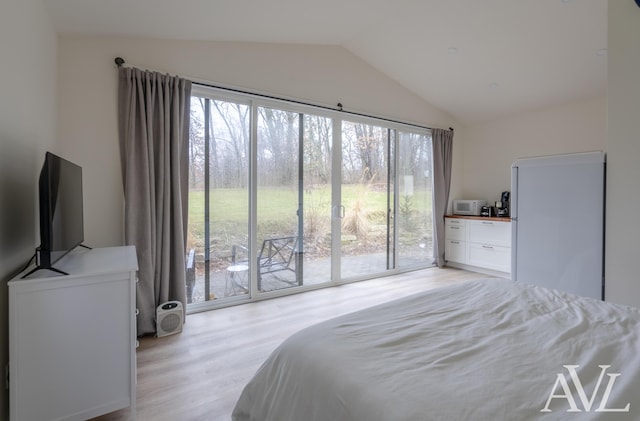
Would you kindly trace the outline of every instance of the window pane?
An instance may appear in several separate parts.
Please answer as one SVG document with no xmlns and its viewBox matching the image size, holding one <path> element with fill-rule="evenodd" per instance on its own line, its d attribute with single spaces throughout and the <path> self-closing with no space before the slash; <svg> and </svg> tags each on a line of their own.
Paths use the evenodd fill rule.
<svg viewBox="0 0 640 421">
<path fill-rule="evenodd" d="M 303 231 L 303 263 L 303 281 L 305 285 L 329 282 L 331 278 L 331 233 L 332 185 L 331 163 L 332 143 L 332 119 L 320 116 L 304 115 L 304 132 L 303 179 L 304 187 L 303 206 L 304 210 Z"/>
<path fill-rule="evenodd" d="M 388 247 L 388 215 L 390 186 L 388 180 L 388 151 L 389 141 L 387 129 L 379 126 L 343 121 L 342 132 L 342 205 L 344 210 L 341 235 L 341 274 L 343 278 L 369 275 L 382 272 L 387 269 Z"/>
<path fill-rule="evenodd" d="M 259 271 L 258 276 L 258 291 L 269 291 L 301 285 L 302 279 L 297 270 L 298 247 L 300 246 L 298 239 L 299 178 L 298 173 L 299 155 L 299 114 L 291 112 L 262 107 L 258 107 L 257 170 L 257 238 Z"/>
<path fill-rule="evenodd" d="M 249 107 L 242 104 L 200 97 L 192 97 L 191 108 L 190 143 L 189 217 L 188 248 L 196 251 L 196 281 L 192 292 L 187 288 L 189 302 L 205 301 L 248 293 L 248 256 L 246 251 L 248 235 L 248 159 L 249 137 Z M 240 265 L 244 265 L 247 270 L 239 270 Z M 228 269 L 235 265 L 235 269 Z"/>
<path fill-rule="evenodd" d="M 397 177 L 399 186 L 398 199 L 397 220 L 398 242 L 397 246 L 398 256 L 398 267 L 402 268 L 419 265 L 431 264 L 433 260 L 433 248 L 432 187 L 432 145 L 430 135 L 405 132 L 398 132 L 399 138 L 399 160 Z"/>
</svg>

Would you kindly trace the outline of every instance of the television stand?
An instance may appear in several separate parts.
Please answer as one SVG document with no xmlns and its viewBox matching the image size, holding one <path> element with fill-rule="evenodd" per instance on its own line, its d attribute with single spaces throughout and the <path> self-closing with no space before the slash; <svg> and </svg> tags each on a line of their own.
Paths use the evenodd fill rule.
<svg viewBox="0 0 640 421">
<path fill-rule="evenodd" d="M 52 266 L 45 266 L 37 265 L 37 266 L 21 277 L 24 279 L 28 277 L 37 271 L 42 270 L 49 270 L 64 275 L 69 275 L 69 273 L 56 268 Z M 81 247 L 90 250 L 94 249 L 93 248 L 85 245 L 84 244 L 80 244 L 76 247 Z M 36 253 L 31 259 L 27 265 L 27 268 L 32 259 L 38 255 L 38 250 L 40 249 L 36 249 Z"/>
<path fill-rule="evenodd" d="M 24 279 L 31 275 L 37 271 L 42 270 L 49 270 L 64 275 L 69 275 L 69 273 L 63 271 L 55 268 L 53 267 L 49 267 L 37 266 L 20 278 Z"/>
<path fill-rule="evenodd" d="M 135 419 L 135 395 L 136 299 L 135 295 L 137 263 L 135 246 L 75 250 L 56 262 L 56 266 L 71 275 L 61 276 L 45 271 L 39 271 L 27 279 L 21 279 L 19 275 L 8 282 L 9 296 L 9 407 L 11 420 L 81 420 L 92 418 L 130 406 L 131 419 Z"/>
</svg>

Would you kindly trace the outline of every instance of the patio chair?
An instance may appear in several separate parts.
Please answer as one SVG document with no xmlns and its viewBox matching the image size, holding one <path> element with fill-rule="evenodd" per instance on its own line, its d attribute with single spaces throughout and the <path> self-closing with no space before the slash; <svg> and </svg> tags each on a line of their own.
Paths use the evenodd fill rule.
<svg viewBox="0 0 640 421">
<path fill-rule="evenodd" d="M 262 275 L 285 270 L 292 271 L 295 275 L 296 269 L 291 264 L 295 253 L 297 249 L 298 236 L 288 236 L 287 237 L 273 238 L 264 240 L 258 257 L 258 264 L 259 268 L 258 277 L 258 290 L 262 290 Z M 300 280 L 298 280 L 298 285 L 300 285 Z"/>
<path fill-rule="evenodd" d="M 284 236 L 286 237 L 271 238 L 265 239 L 262 243 L 257 259 L 258 265 L 258 289 L 262 290 L 262 275 L 287 270 L 296 273 L 296 269 L 292 262 L 297 249 L 298 236 Z M 247 260 L 241 260 L 239 257 L 240 250 L 247 254 L 247 248 L 239 245 L 232 246 L 231 267 L 243 264 L 247 264 Z M 297 277 L 296 283 L 301 286 L 301 280 Z"/>
</svg>

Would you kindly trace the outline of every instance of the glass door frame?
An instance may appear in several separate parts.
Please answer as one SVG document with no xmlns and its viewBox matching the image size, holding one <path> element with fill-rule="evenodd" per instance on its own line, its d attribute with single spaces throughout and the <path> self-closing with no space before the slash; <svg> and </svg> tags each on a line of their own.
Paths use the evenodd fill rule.
<svg viewBox="0 0 640 421">
<path fill-rule="evenodd" d="M 238 94 L 222 89 L 193 85 L 191 96 L 200 97 L 210 102 L 219 101 L 239 104 L 249 108 L 249 113 L 252 114 L 252 100 L 244 95 Z M 205 288 L 212 286 L 206 283 L 211 282 L 211 273 L 210 262 L 211 258 L 210 249 L 210 226 L 210 182 L 209 178 L 210 164 L 205 167 L 205 235 L 204 258 L 205 271 L 204 275 L 205 279 Z M 228 306 L 251 301 L 250 293 L 219 298 L 211 300 L 206 297 L 204 301 L 189 303 L 187 307 L 187 312 L 192 313 L 210 310 L 216 308 Z M 251 206 L 251 173 L 252 169 L 250 165 L 248 169 L 247 185 L 248 205 Z M 251 162 L 252 136 L 250 127 L 249 139 L 250 143 L 248 152 L 248 161 Z M 205 119 L 206 131 L 209 127 L 210 123 L 210 116 L 205 115 Z M 246 222 L 249 238 L 251 234 L 250 217 Z M 208 154 L 210 145 L 205 145 Z M 253 122 L 251 114 L 248 121 Z M 211 104 L 207 107 L 210 111 Z M 206 133 L 205 139 L 209 139 Z"/>
<path fill-rule="evenodd" d="M 204 87 L 193 90 L 192 95 L 204 97 L 212 100 L 231 101 L 250 106 L 250 134 L 248 156 L 248 193 L 249 215 L 248 219 L 249 289 L 248 294 L 190 304 L 188 309 L 190 313 L 275 297 L 363 280 L 417 269 L 419 267 L 398 268 L 398 239 L 397 218 L 399 194 L 399 177 L 394 173 L 399 167 L 399 131 L 430 134 L 430 130 L 409 124 L 406 125 L 382 119 L 326 109 L 283 100 L 262 98 L 230 92 L 224 89 Z M 301 124 L 306 114 L 331 119 L 332 123 L 331 156 L 331 247 L 330 268 L 327 272 L 328 281 L 317 284 L 298 286 L 265 292 L 258 291 L 258 263 L 256 258 L 259 252 L 257 203 L 258 197 L 257 145 L 258 139 L 258 107 L 265 107 L 299 114 Z M 388 264 L 386 270 L 348 278 L 342 276 L 341 235 L 341 227 L 344 210 L 342 203 L 342 127 L 344 121 L 378 126 L 396 134 L 388 142 L 388 183 L 387 198 L 390 209 L 387 215 L 387 230 Z M 298 236 L 303 235 L 304 209 L 303 189 L 304 175 L 303 168 L 304 126 L 299 124 L 298 201 Z M 392 188 L 393 194 L 388 192 Z"/>
<path fill-rule="evenodd" d="M 430 129 L 416 127 L 374 118 L 338 114 L 338 119 L 334 124 L 333 147 L 333 198 L 332 245 L 333 256 L 332 265 L 332 284 L 341 284 L 425 268 L 433 265 L 416 265 L 404 267 L 400 267 L 399 250 L 399 241 L 398 214 L 400 207 L 400 178 L 397 173 L 401 167 L 400 162 L 400 146 L 401 138 L 400 133 L 414 133 L 431 137 Z M 387 266 L 385 270 L 373 272 L 363 275 L 348 277 L 342 276 L 341 233 L 341 224 L 345 211 L 342 200 L 342 126 L 343 121 L 379 126 L 387 130 L 388 148 L 387 167 L 388 171 L 387 178 L 388 183 L 387 194 Z"/>
<path fill-rule="evenodd" d="M 337 130 L 334 129 L 334 181 L 333 185 L 334 195 L 334 207 L 336 219 L 333 229 L 332 238 L 336 239 L 333 245 L 334 257 L 333 266 L 335 270 L 332 274 L 332 280 L 337 284 L 341 284 L 384 276 L 394 273 L 393 263 L 395 259 L 392 252 L 395 248 L 394 237 L 395 226 L 393 225 L 395 220 L 391 207 L 393 200 L 390 190 L 396 191 L 395 180 L 391 174 L 391 170 L 395 167 L 393 153 L 395 146 L 389 136 L 392 129 L 389 123 L 381 119 L 347 114 L 349 115 L 339 115 Z M 386 155 L 386 172 L 385 177 L 387 182 L 386 195 L 386 215 L 385 242 L 386 246 L 385 269 L 367 273 L 348 276 L 343 273 L 342 234 L 342 222 L 346 212 L 342 197 L 343 165 L 343 126 L 345 122 L 352 124 L 359 124 L 377 127 L 386 132 L 386 143 L 384 147 Z"/>
<path fill-rule="evenodd" d="M 304 116 L 316 116 L 330 119 L 332 123 L 332 169 L 331 173 L 332 203 L 333 203 L 335 171 L 333 164 L 335 149 L 335 128 L 338 114 L 334 111 L 298 104 L 292 104 L 264 99 L 256 99 L 251 101 L 251 140 L 250 155 L 251 159 L 250 174 L 250 221 L 249 232 L 250 250 L 249 293 L 249 298 L 256 299 L 271 298 L 335 285 L 333 274 L 334 260 L 333 244 L 334 234 L 332 229 L 330 268 L 327 274 L 328 278 L 326 282 L 312 285 L 301 285 L 270 291 L 258 291 L 258 273 L 259 269 L 257 259 L 260 247 L 258 239 L 258 176 L 257 171 L 258 159 L 257 155 L 258 143 L 258 109 L 262 107 L 281 111 L 294 113 L 298 115 L 298 194 L 297 223 L 298 247 L 301 253 L 296 253 L 296 276 L 300 277 L 304 276 L 304 272 L 300 273 L 304 267 L 304 263 L 302 263 L 299 270 L 297 264 L 303 260 L 304 246 L 304 158 Z M 332 227 L 334 222 L 332 217 Z"/>
</svg>

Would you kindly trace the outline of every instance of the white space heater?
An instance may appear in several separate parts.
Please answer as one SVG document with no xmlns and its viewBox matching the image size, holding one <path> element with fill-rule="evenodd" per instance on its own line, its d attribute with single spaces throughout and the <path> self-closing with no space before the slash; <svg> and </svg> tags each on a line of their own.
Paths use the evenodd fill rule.
<svg viewBox="0 0 640 421">
<path fill-rule="evenodd" d="M 183 307 L 181 301 L 168 301 L 157 307 L 156 316 L 156 327 L 157 331 L 156 336 L 161 337 L 181 332 L 183 324 Z"/>
</svg>

